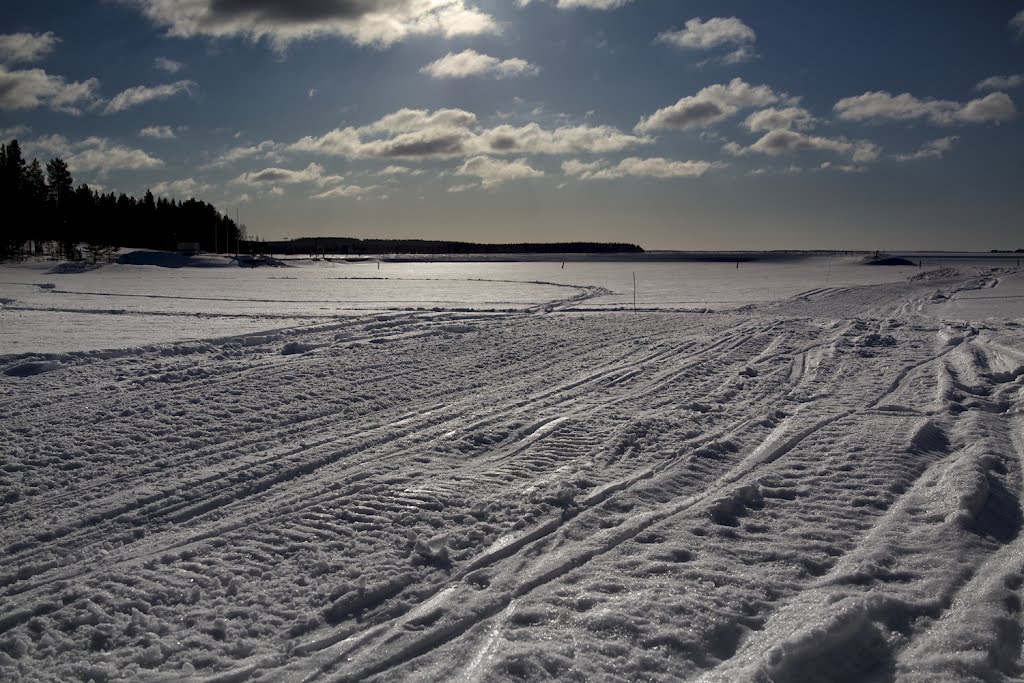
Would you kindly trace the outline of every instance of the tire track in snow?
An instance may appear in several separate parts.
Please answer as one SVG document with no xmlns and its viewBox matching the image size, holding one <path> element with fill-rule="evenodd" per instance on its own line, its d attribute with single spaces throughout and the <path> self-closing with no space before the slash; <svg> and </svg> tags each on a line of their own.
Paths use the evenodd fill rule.
<svg viewBox="0 0 1024 683">
<path fill-rule="evenodd" d="M 933 362 L 953 349 L 947 348 L 935 356 L 901 369 L 896 377 L 882 393 L 858 410 L 845 410 L 798 428 L 788 426 L 799 421 L 787 418 L 753 451 L 703 492 L 632 519 L 627 523 L 588 541 L 589 549 L 571 548 L 564 557 L 543 556 L 539 566 L 527 564 L 526 578 L 492 589 L 490 585 L 484 590 L 498 594 L 476 599 L 482 606 L 477 611 L 445 623 L 434 632 L 421 639 L 406 632 L 402 624 L 381 633 L 383 654 L 375 658 L 367 652 L 363 641 L 351 643 L 344 652 L 334 653 L 326 662 L 320 661 L 320 671 L 344 680 L 356 680 L 379 675 L 458 637 L 473 627 L 505 609 L 512 599 L 520 598 L 607 553 L 651 527 L 694 508 L 710 504 L 762 467 L 769 465 L 784 456 L 811 436 L 828 426 L 855 415 L 865 413 L 891 393 L 914 367 Z M 563 527 L 563 520 L 553 520 L 493 557 L 484 558 L 485 562 L 471 564 L 466 571 L 471 572 L 514 556 Z M 476 596 L 463 588 L 457 611 L 464 611 Z M 628 483 L 624 488 L 649 478 L 652 473 Z M 521 577 L 525 569 L 520 568 L 507 576 Z M 315 680 L 319 674 L 314 673 L 304 680 Z M 455 575 L 453 582 L 465 576 Z"/>
</svg>

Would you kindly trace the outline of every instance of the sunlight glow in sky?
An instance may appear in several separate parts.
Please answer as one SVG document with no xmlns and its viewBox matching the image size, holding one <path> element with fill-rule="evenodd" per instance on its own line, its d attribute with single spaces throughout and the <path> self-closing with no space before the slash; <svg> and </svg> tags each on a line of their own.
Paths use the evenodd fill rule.
<svg viewBox="0 0 1024 683">
<path fill-rule="evenodd" d="M 763 249 L 816 248 L 981 250 L 1024 247 L 1024 135 L 1021 124 L 1024 87 L 1024 0 L 857 3 L 643 0 L 18 0 L 6 6 L 0 24 L 0 140 L 18 139 L 27 158 L 64 157 L 78 182 L 108 191 L 203 199 L 242 219 L 252 237 L 273 238 L 332 235 L 481 241 L 630 241 L 651 249 Z"/>
</svg>

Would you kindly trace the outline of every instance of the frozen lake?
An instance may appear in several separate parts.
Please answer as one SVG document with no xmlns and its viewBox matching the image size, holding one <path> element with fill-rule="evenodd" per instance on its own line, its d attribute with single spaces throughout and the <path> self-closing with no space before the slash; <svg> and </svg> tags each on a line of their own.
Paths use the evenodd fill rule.
<svg viewBox="0 0 1024 683">
<path fill-rule="evenodd" d="M 91 271 L 57 267 L 45 262 L 0 265 L 0 354 L 86 350 L 241 334 L 375 312 L 442 311 L 513 312 L 556 308 L 562 310 L 612 310 L 633 308 L 633 276 L 636 276 L 636 305 L 643 310 L 727 310 L 751 303 L 787 299 L 807 291 L 900 281 L 921 272 L 915 267 L 865 266 L 855 258 L 814 257 L 790 261 L 734 263 L 671 262 L 535 262 L 396 262 L 294 261 L 291 267 L 237 268 L 222 258 L 207 258 L 206 262 L 226 266 L 171 268 L 146 265 L 105 264 Z"/>
<path fill-rule="evenodd" d="M 84 272 L 38 263 L 0 266 L 0 673 L 2 680 L 461 681 L 862 681 L 1011 680 L 1022 668 L 1024 557 L 1024 276 L 989 260 L 901 268 L 811 259 L 784 263 L 557 263 L 308 263 L 287 268 L 108 266 Z M 638 281 L 638 312 L 632 312 L 632 273 Z"/>
</svg>

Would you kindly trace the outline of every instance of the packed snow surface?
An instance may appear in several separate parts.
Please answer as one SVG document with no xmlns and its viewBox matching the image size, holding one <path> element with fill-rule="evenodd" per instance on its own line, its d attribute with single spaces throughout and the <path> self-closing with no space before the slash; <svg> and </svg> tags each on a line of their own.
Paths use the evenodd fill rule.
<svg viewBox="0 0 1024 683">
<path fill-rule="evenodd" d="M 1010 681 L 1022 677 L 1024 382 L 1024 275 L 1014 268 L 968 265 L 915 269 L 825 263 L 820 259 L 796 264 L 696 264 L 620 264 L 323 264 L 274 269 L 180 268 L 112 264 L 78 273 L 33 263 L 0 267 L 0 676 L 3 680 L 410 681 Z M 638 275 L 638 310 L 632 311 L 632 272 Z"/>
</svg>

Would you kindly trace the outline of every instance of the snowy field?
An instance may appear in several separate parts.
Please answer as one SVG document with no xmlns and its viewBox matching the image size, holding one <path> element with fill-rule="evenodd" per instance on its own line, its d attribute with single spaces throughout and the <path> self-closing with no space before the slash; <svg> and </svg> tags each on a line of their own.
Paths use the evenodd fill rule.
<svg viewBox="0 0 1024 683">
<path fill-rule="evenodd" d="M 88 271 L 35 262 L 0 266 L 0 680 L 409 681 L 1011 681 L 1024 673 L 1024 273 L 1009 261 L 947 261 L 919 268 L 871 267 L 840 259 L 815 258 L 783 263 L 446 263 L 309 263 L 283 268 L 179 268 L 110 264 Z"/>
<path fill-rule="evenodd" d="M 194 261 L 203 267 L 174 268 L 145 265 L 104 264 L 100 269 L 41 261 L 0 267 L 0 354 L 94 350 L 153 343 L 229 336 L 275 328 L 306 325 L 371 312 L 475 311 L 485 313 L 534 312 L 547 309 L 633 310 L 633 273 L 637 278 L 637 307 L 646 310 L 720 310 L 793 296 L 814 287 L 892 282 L 917 272 L 916 268 L 863 267 L 856 258 L 814 258 L 784 263 L 704 263 L 514 262 L 396 262 L 293 259 L 287 268 L 238 268 L 227 257 L 202 257 Z M 155 253 L 133 252 L 126 260 L 175 264 L 179 260 Z"/>
</svg>

